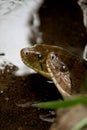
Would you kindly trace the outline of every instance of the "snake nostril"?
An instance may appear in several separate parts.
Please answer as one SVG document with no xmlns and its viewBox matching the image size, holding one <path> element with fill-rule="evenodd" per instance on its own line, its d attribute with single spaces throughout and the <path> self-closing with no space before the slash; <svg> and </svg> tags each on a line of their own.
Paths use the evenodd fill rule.
<svg viewBox="0 0 87 130">
<path fill-rule="evenodd" d="M 27 51 L 25 51 L 24 54 L 26 56 L 28 56 L 29 52 Z"/>
<path fill-rule="evenodd" d="M 24 50 L 23 48 L 21 52 L 24 56 L 28 56 L 29 52 L 28 49 L 24 48 Z"/>
</svg>

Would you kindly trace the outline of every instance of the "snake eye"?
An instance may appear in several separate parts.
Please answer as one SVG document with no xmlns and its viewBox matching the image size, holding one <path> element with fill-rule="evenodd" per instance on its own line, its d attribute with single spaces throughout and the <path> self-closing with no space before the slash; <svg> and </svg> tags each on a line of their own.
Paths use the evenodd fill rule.
<svg viewBox="0 0 87 130">
<path fill-rule="evenodd" d="M 55 54 L 53 52 L 51 55 L 51 56 L 52 61 L 55 57 Z"/>
<path fill-rule="evenodd" d="M 52 54 L 51 59 L 54 59 L 55 56 L 53 55 Z"/>
<path fill-rule="evenodd" d="M 42 54 L 38 54 L 38 59 L 41 60 L 42 60 Z"/>
<path fill-rule="evenodd" d="M 61 65 L 60 71 L 62 72 L 66 72 L 68 69 L 64 64 L 62 67 Z"/>
</svg>

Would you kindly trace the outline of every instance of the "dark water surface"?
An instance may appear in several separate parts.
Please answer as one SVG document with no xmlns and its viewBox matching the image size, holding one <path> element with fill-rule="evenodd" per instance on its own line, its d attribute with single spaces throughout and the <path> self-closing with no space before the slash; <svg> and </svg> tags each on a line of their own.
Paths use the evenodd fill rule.
<svg viewBox="0 0 87 130">
<path fill-rule="evenodd" d="M 43 121 L 38 117 L 41 116 L 39 115 L 48 113 L 48 111 L 46 110 L 40 110 L 35 108 L 29 107 L 25 108 L 19 107 L 15 104 L 19 104 L 28 102 L 45 101 L 51 100 L 58 99 L 58 93 L 56 90 L 55 86 L 52 84 L 47 83 L 47 80 L 41 76 L 37 74 L 33 74 L 25 77 L 16 77 L 11 74 L 7 73 L 1 74 L 0 72 L 0 130 L 48 130 L 51 124 Z M 79 55 L 82 56 L 82 52 L 85 44 L 86 44 L 86 32 L 84 26 L 83 27 L 82 13 L 79 7 L 74 0 L 63 0 L 57 3 L 57 1 L 55 0 L 52 2 L 49 0 L 45 1 L 45 2 L 40 10 L 41 26 L 41 30 L 43 33 L 43 42 L 46 44 L 53 44 L 62 46 Z"/>
</svg>

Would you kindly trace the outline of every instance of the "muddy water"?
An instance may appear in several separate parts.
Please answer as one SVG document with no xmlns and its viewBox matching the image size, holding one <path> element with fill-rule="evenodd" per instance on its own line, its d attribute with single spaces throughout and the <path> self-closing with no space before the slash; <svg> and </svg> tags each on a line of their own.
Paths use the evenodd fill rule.
<svg viewBox="0 0 87 130">
<path fill-rule="evenodd" d="M 12 73 L 7 72 L 7 68 L 3 74 L 0 71 L 0 130 L 48 130 L 51 124 L 52 123 L 45 122 L 40 119 L 39 116 L 48 113 L 48 111 L 46 110 L 42 110 L 30 107 L 25 108 L 19 107 L 16 105 L 19 104 L 28 102 L 45 101 L 57 99 L 58 99 L 59 95 L 54 85 L 53 84 L 49 84 L 46 79 L 41 76 L 37 74 L 33 74 L 25 77 L 16 77 L 11 74 Z M 84 46 L 86 43 L 86 34 L 82 19 L 82 13 L 79 7 L 76 3 L 76 1 L 72 0 L 72 2 L 69 2 L 69 0 L 64 1 L 66 0 L 61 0 L 63 1 L 57 3 L 57 1 L 55 0 L 53 4 L 50 0 L 47 0 L 43 5 L 40 10 L 41 26 L 41 30 L 43 33 L 43 42 L 47 44 L 53 44 L 62 46 L 67 49 L 68 49 L 81 56 Z"/>
</svg>

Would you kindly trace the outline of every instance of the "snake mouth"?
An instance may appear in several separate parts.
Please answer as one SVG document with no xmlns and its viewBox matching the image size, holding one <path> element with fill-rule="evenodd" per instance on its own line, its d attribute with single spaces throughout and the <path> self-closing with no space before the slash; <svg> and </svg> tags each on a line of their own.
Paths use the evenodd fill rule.
<svg viewBox="0 0 87 130">
<path fill-rule="evenodd" d="M 41 70 L 39 70 L 33 67 L 23 59 L 22 58 L 23 63 L 27 66 L 34 70 L 38 73 L 49 79 L 51 79 L 49 72 L 45 72 Z"/>
</svg>

